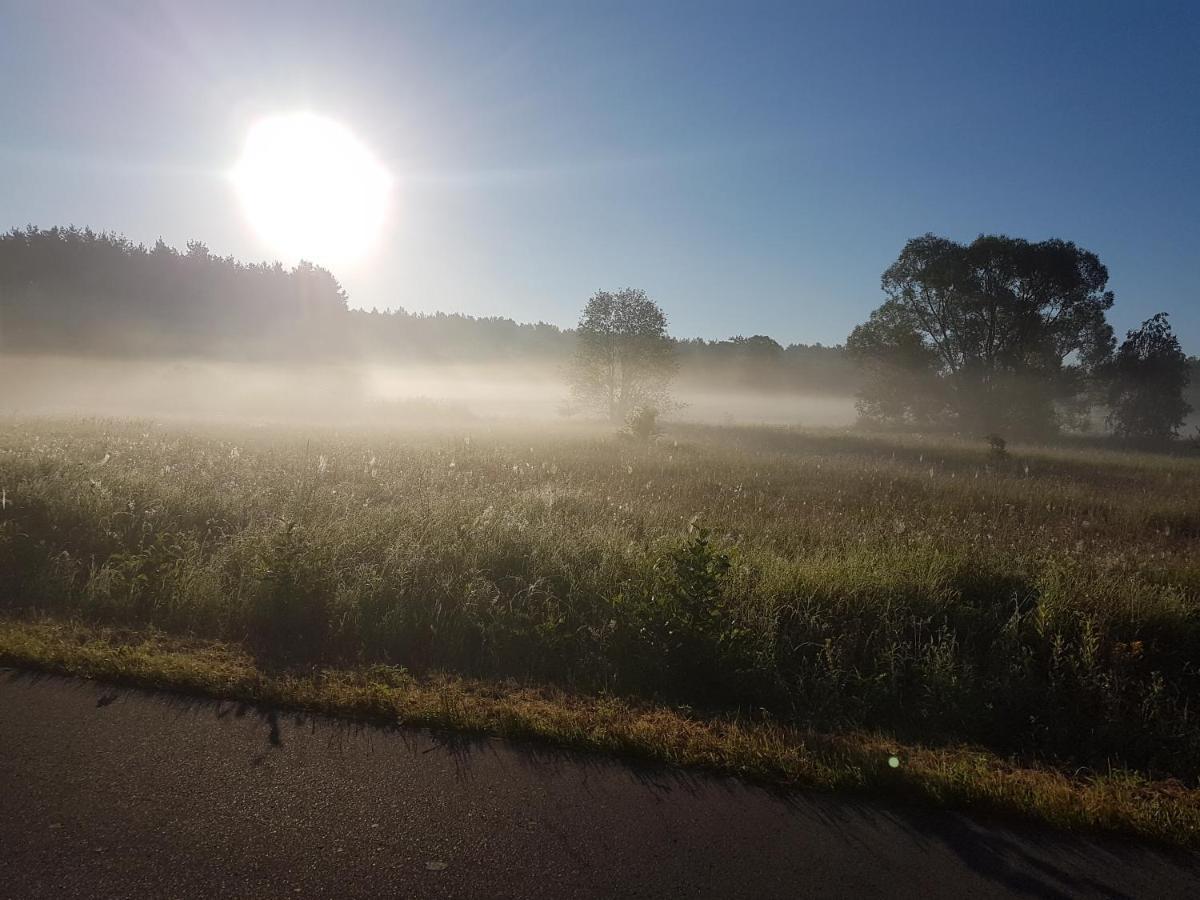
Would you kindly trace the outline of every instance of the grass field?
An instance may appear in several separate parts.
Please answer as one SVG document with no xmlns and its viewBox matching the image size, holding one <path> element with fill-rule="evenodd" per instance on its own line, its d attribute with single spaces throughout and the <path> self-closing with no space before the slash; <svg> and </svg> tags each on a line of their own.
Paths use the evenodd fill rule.
<svg viewBox="0 0 1200 900">
<path fill-rule="evenodd" d="M 873 734 L 871 747 L 912 746 L 949 754 L 964 746 L 1057 777 L 1171 781 L 1162 821 L 1141 833 L 1163 833 L 1183 802 L 1195 813 L 1200 764 L 1200 728 L 1191 708 L 1200 680 L 1200 458 L 1126 454 L 1094 449 L 1017 447 L 997 456 L 981 443 L 848 432 L 677 425 L 648 445 L 582 427 L 463 426 L 419 430 L 325 430 L 88 420 L 6 419 L 0 432 L 0 599 L 11 623 L 50 619 L 222 642 L 266 674 L 381 671 L 546 689 L 581 703 L 614 702 L 692 722 L 756 723 L 776 734 Z M 83 645 L 87 640 L 21 643 L 8 631 L 9 659 L 36 663 L 35 647 Z M 841 765 L 863 767 L 843 752 Z"/>
</svg>

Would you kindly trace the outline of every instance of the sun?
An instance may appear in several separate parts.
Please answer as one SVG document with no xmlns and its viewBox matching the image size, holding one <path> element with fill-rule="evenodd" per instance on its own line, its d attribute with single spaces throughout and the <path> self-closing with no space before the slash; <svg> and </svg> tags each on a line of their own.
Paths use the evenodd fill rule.
<svg viewBox="0 0 1200 900">
<path fill-rule="evenodd" d="M 241 204 L 253 228 L 276 252 L 294 262 L 302 258 L 320 264 L 348 262 L 362 257 L 375 243 L 387 217 L 393 178 L 369 149 L 345 126 L 313 113 L 303 112 L 267 117 L 253 125 L 232 175 Z"/>
</svg>

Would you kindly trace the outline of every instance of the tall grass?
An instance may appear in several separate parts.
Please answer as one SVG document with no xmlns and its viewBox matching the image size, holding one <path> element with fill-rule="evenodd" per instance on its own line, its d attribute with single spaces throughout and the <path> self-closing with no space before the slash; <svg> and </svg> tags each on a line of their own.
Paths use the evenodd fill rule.
<svg viewBox="0 0 1200 900">
<path fill-rule="evenodd" d="M 1200 683 L 1200 459 L 1014 446 L 999 457 L 985 443 L 786 429 L 677 427 L 647 445 L 580 428 L 314 432 L 281 428 L 165 427 L 144 421 L 7 420 L 0 434 L 0 602 L 7 607 L 242 641 L 270 664 L 380 662 L 480 676 L 512 676 L 711 709 L 753 709 L 787 722 L 824 728 L 882 729 L 924 743 L 969 741 L 1076 769 L 1118 766 L 1194 782 L 1200 775 L 1200 730 L 1189 707 Z"/>
</svg>

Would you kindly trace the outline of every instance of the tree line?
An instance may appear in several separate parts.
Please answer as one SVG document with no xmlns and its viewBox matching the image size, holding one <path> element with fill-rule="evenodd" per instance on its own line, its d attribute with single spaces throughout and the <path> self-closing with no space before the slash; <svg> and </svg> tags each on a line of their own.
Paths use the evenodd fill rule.
<svg viewBox="0 0 1200 900">
<path fill-rule="evenodd" d="M 1114 303 L 1107 270 L 1094 253 L 1058 239 L 1035 242 L 1005 236 L 982 235 L 968 245 L 928 234 L 909 241 L 880 280 L 886 300 L 848 337 L 847 351 L 863 365 L 867 377 L 857 402 L 863 418 L 876 423 L 1028 437 L 1088 427 L 1095 409 L 1106 408 L 1108 426 L 1123 437 L 1161 439 L 1176 435 L 1191 409 L 1184 397 L 1194 365 L 1185 355 L 1163 312 L 1157 314 L 1129 333 L 1119 347 L 1106 315 Z"/>
<path fill-rule="evenodd" d="M 1120 437 L 1159 441 L 1175 438 L 1192 408 L 1184 397 L 1197 361 L 1186 358 L 1164 312 L 1153 315 L 1119 345 L 1105 315 L 1114 303 L 1106 269 L 1094 253 L 1057 239 L 1034 243 L 1016 238 L 983 235 L 968 245 L 929 234 L 911 240 L 881 278 L 885 301 L 851 332 L 843 354 L 859 365 L 862 374 L 857 404 L 861 420 L 876 426 L 948 431 L 989 437 L 1001 448 L 1006 436 L 1043 439 L 1064 429 L 1089 430 L 1097 408 L 1107 411 L 1106 424 Z M 573 383 L 575 399 L 618 420 L 631 415 L 650 416 L 670 405 L 670 382 L 677 367 L 676 348 L 667 335 L 665 314 L 643 292 L 629 289 L 616 293 L 599 292 L 587 303 L 580 324 Z M 767 338 L 740 341 L 765 360 L 780 355 Z"/>
<path fill-rule="evenodd" d="M 72 227 L 28 228 L 0 234 L 0 352 L 109 354 L 124 356 L 200 356 L 258 360 L 365 359 L 394 363 L 524 363 L 566 367 L 574 355 L 578 331 L 544 323 L 522 324 L 508 318 L 350 308 L 345 291 L 329 271 L 313 265 L 248 264 L 213 254 L 204 243 L 192 241 L 181 252 L 160 241 L 149 248 L 113 234 Z M 857 368 L 839 348 L 797 344 L 784 346 L 768 337 L 760 335 L 716 341 L 671 339 L 680 381 L 701 388 L 733 388 L 851 394 L 856 386 Z"/>
<path fill-rule="evenodd" d="M 182 252 L 159 241 L 149 248 L 114 234 L 72 227 L 30 228 L 0 234 L 0 352 L 189 356 L 266 360 L 375 360 L 396 363 L 456 362 L 552 364 L 570 372 L 574 404 L 622 420 L 640 410 L 670 408 L 673 383 L 714 390 L 800 391 L 856 396 L 860 417 L 875 426 L 1033 437 L 1089 427 L 1099 409 L 1112 430 L 1123 437 L 1163 439 L 1176 435 L 1191 410 L 1185 394 L 1199 361 L 1186 358 L 1164 312 L 1154 315 L 1118 344 L 1106 315 L 1114 303 L 1106 269 L 1095 254 L 1059 239 L 1037 242 L 986 234 L 967 245 L 930 234 L 910 240 L 880 279 L 885 301 L 849 335 L 845 346 L 783 345 L 762 334 L 716 341 L 672 338 L 664 311 L 642 291 L 597 292 L 588 302 L 576 329 L 454 314 L 351 309 L 344 289 L 327 269 L 313 265 L 249 264 L 214 255 L 203 242 L 190 241 Z"/>
</svg>

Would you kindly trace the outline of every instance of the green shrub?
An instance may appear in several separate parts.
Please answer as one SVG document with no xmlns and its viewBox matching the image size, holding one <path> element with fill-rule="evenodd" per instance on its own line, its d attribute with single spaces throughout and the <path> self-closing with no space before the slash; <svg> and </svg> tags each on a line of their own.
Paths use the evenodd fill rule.
<svg viewBox="0 0 1200 900">
<path fill-rule="evenodd" d="M 748 685 L 760 675 L 756 653 L 756 637 L 742 621 L 740 608 L 728 598 L 722 586 L 732 565 L 729 555 L 715 547 L 709 531 L 692 521 L 685 541 L 661 552 L 655 562 L 649 591 L 631 591 L 618 595 L 613 602 L 616 633 L 614 664 L 641 690 L 662 689 L 697 703 L 725 702 L 745 694 Z"/>
<path fill-rule="evenodd" d="M 320 556 L 295 522 L 285 522 L 270 539 L 261 557 L 262 574 L 250 598 L 246 616 L 248 643 L 261 657 L 282 662 L 298 662 L 318 659 L 329 651 L 332 637 L 330 592 L 325 582 L 326 575 L 320 563 Z"/>
</svg>

